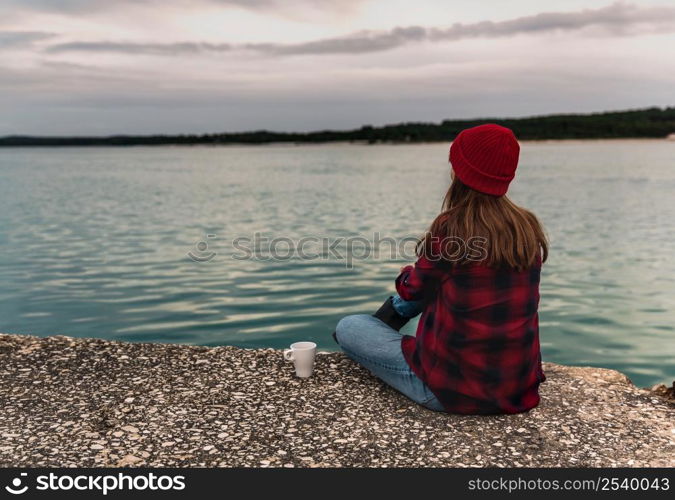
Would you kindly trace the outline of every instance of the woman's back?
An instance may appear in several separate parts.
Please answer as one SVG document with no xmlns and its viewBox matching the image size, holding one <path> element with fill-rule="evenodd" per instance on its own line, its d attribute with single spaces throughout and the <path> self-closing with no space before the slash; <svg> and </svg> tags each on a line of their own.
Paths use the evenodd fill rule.
<svg viewBox="0 0 675 500">
<path fill-rule="evenodd" d="M 419 321 L 416 337 L 405 336 L 402 341 L 403 353 L 414 372 L 425 382 L 448 410 L 457 413 L 516 413 L 528 410 L 539 403 L 538 386 L 544 379 L 541 367 L 538 322 L 539 282 L 541 265 L 538 261 L 532 268 L 520 271 L 510 268 L 497 269 L 477 264 L 451 267 L 438 277 L 437 293 L 426 306 Z M 404 283 L 400 282 L 398 290 L 404 300 L 409 291 Z"/>
</svg>

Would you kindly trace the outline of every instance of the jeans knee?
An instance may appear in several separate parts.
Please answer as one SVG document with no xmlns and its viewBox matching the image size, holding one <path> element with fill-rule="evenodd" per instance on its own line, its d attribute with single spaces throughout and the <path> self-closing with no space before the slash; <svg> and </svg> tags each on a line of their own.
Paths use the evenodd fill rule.
<svg viewBox="0 0 675 500">
<path fill-rule="evenodd" d="M 342 346 L 347 346 L 351 344 L 351 339 L 363 332 L 363 318 L 369 316 L 365 315 L 351 315 L 342 318 L 338 323 L 336 327 L 336 335 L 338 343 Z"/>
</svg>

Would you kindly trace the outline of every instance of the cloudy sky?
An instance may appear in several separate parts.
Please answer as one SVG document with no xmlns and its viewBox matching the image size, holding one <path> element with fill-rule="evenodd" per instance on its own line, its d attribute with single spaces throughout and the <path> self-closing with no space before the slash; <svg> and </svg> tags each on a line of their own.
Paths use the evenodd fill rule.
<svg viewBox="0 0 675 500">
<path fill-rule="evenodd" d="M 518 116 L 563 112 L 581 112 L 675 104 L 675 2 L 671 0 L 548 0 L 157 0 L 0 0 L 0 134 L 78 135 L 238 131 L 254 129 L 297 130 L 356 127 L 360 125 L 492 116 Z"/>
</svg>

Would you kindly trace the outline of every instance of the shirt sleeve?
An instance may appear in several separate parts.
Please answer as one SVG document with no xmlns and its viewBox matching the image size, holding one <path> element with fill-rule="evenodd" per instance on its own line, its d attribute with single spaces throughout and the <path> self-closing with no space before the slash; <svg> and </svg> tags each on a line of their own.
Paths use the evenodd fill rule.
<svg viewBox="0 0 675 500">
<path fill-rule="evenodd" d="M 441 277 L 448 274 L 448 269 L 440 263 L 442 261 L 433 261 L 422 255 L 414 265 L 409 265 L 405 267 L 395 281 L 397 293 L 406 301 L 417 301 L 427 299 L 435 294 Z"/>
</svg>

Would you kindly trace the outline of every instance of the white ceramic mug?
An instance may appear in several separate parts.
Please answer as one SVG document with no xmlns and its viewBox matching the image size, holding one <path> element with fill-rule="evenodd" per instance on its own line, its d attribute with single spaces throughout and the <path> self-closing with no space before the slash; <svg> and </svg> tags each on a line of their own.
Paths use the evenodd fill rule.
<svg viewBox="0 0 675 500">
<path fill-rule="evenodd" d="M 296 376 L 302 378 L 306 378 L 312 375 L 316 351 L 317 346 L 315 343 L 305 341 L 291 344 L 290 349 L 286 349 L 283 354 L 286 360 L 294 362 Z"/>
</svg>

